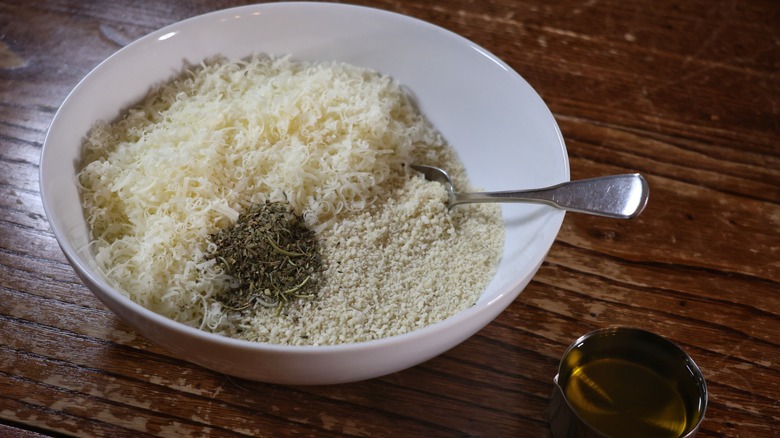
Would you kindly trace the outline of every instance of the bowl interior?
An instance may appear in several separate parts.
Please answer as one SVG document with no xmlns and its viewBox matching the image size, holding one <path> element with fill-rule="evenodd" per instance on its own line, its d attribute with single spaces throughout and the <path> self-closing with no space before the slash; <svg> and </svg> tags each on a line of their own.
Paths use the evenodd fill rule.
<svg viewBox="0 0 780 438">
<path fill-rule="evenodd" d="M 492 191 L 546 186 L 569 180 L 567 153 L 555 120 L 537 93 L 506 64 L 477 45 L 446 30 L 410 17 L 363 7 L 318 3 L 273 3 L 224 10 L 186 20 L 161 29 L 125 47 L 93 70 L 69 95 L 54 118 L 44 144 L 40 169 L 41 194 L 46 212 L 59 243 L 79 273 L 99 285 L 102 292 L 132 308 L 134 304 L 109 287 L 92 266 L 91 256 L 87 250 L 88 232 L 75 183 L 82 139 L 97 120 L 111 120 L 146 94 L 153 84 L 166 80 L 189 64 L 220 54 L 236 60 L 257 53 L 288 55 L 301 60 L 336 60 L 371 68 L 395 77 L 409 90 L 426 116 L 458 152 L 473 183 Z M 506 230 L 505 252 L 497 273 L 481 297 L 477 308 L 501 300 L 505 307 L 519 293 L 538 268 L 554 240 L 564 216 L 563 212 L 533 204 L 509 204 L 502 206 Z"/>
</svg>

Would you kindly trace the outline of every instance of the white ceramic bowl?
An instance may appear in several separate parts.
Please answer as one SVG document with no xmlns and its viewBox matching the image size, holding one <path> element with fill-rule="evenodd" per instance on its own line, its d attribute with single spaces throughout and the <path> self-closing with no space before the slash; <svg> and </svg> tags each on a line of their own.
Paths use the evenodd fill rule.
<svg viewBox="0 0 780 438">
<path fill-rule="evenodd" d="M 85 249 L 89 235 L 74 180 L 83 137 L 98 119 L 110 120 L 147 93 L 151 85 L 167 79 L 183 67 L 219 53 L 235 60 L 256 53 L 290 55 L 299 60 L 335 60 L 368 67 L 396 77 L 414 95 L 421 109 L 463 159 L 472 182 L 487 189 L 502 190 L 552 185 L 570 179 L 566 150 L 554 118 L 536 92 L 506 64 L 477 45 L 442 28 L 405 16 L 364 7 L 319 3 L 274 3 L 223 10 L 182 21 L 143 37 L 109 57 L 82 80 L 62 104 L 51 125 L 43 147 L 40 168 L 40 187 L 44 207 L 53 231 L 65 255 L 85 284 L 105 305 L 148 338 L 169 350 L 177 357 L 223 373 L 249 379 L 286 384 L 328 384 L 369 379 L 419 364 L 457 345 L 489 323 L 513 301 L 536 273 L 559 231 L 565 213 L 545 206 L 516 204 L 503 206 L 507 240 L 498 272 L 475 306 L 439 323 L 402 335 L 369 342 L 333 346 L 299 347 L 263 344 L 231 339 L 190 328 L 149 311 L 111 288 L 94 266 L 92 255 Z"/>
</svg>

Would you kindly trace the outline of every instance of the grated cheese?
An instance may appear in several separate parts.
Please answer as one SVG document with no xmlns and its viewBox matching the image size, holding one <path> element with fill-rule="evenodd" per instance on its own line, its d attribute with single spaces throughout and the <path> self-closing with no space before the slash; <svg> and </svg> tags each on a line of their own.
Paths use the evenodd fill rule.
<svg viewBox="0 0 780 438">
<path fill-rule="evenodd" d="M 405 163 L 416 162 L 442 165 L 453 173 L 459 187 L 467 188 L 468 181 L 454 153 L 412 104 L 396 81 L 379 73 L 340 63 L 308 63 L 257 55 L 242 62 L 208 61 L 159 86 L 118 121 L 97 124 L 84 142 L 83 167 L 78 176 L 84 211 L 94 239 L 90 246 L 101 269 L 113 284 L 141 305 L 180 322 L 230 336 L 283 344 L 327 344 L 367 340 L 401 333 L 438 321 L 474 303 L 494 271 L 504 241 L 499 209 L 494 206 L 468 206 L 449 216 L 444 205 L 444 192 L 440 185 L 411 177 Z M 249 318 L 222 308 L 211 297 L 229 285 L 230 278 L 204 258 L 214 247 L 208 236 L 236 221 L 239 214 L 253 204 L 268 201 L 286 201 L 315 231 L 323 243 L 327 268 L 321 299 L 296 302 L 281 318 L 261 309 Z M 440 265 L 442 257 L 452 261 Z"/>
</svg>

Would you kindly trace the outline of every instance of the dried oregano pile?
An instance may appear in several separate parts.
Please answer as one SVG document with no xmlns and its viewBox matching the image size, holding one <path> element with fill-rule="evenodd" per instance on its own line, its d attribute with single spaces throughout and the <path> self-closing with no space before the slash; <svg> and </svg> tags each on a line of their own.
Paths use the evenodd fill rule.
<svg viewBox="0 0 780 438">
<path fill-rule="evenodd" d="M 236 279 L 237 287 L 220 292 L 216 299 L 233 310 L 244 310 L 258 306 L 276 307 L 278 314 L 284 304 L 295 298 L 312 297 L 317 293 L 319 281 L 323 267 L 318 241 L 313 231 L 306 226 L 301 218 L 292 213 L 286 203 L 276 202 L 259 204 L 241 214 L 234 225 L 221 230 L 211 237 L 217 248 L 212 255 L 228 274 Z"/>
</svg>

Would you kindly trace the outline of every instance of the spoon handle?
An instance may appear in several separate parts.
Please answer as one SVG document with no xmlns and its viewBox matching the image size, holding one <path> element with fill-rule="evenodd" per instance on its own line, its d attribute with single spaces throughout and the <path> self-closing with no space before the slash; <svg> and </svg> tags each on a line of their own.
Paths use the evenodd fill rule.
<svg viewBox="0 0 780 438">
<path fill-rule="evenodd" d="M 542 189 L 514 191 L 467 193 L 457 193 L 451 201 L 450 206 L 467 203 L 488 202 L 532 202 L 545 204 L 565 210 L 591 214 L 613 218 L 628 219 L 639 215 L 646 206 L 649 194 L 649 185 L 643 176 L 635 173 L 609 176 L 566 182 Z"/>
</svg>

